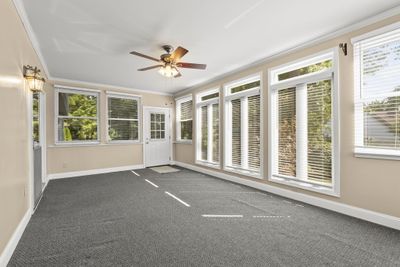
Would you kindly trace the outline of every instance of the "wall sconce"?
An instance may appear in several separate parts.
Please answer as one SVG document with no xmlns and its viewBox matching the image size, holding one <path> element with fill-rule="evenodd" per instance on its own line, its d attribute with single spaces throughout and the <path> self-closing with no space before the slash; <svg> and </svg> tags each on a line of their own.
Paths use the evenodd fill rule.
<svg viewBox="0 0 400 267">
<path fill-rule="evenodd" d="M 37 67 L 33 67 L 29 65 L 27 65 L 23 67 L 23 74 L 28 84 L 29 89 L 33 92 L 42 92 L 44 87 L 45 79 L 40 75 L 40 71 Z"/>
</svg>

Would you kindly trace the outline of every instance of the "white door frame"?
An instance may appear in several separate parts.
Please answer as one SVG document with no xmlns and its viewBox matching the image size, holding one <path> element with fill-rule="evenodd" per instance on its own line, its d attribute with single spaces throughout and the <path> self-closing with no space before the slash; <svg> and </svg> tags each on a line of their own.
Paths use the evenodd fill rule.
<svg viewBox="0 0 400 267">
<path fill-rule="evenodd" d="M 143 153 L 143 167 L 146 168 L 145 154 L 146 152 L 146 145 L 145 134 L 146 124 L 151 122 L 145 121 L 146 119 L 145 112 L 149 109 L 155 109 L 168 110 L 169 112 L 169 127 L 170 139 L 169 137 L 170 149 L 169 164 L 171 164 L 173 160 L 173 144 L 172 142 L 173 138 L 172 123 L 172 119 L 171 115 L 172 111 L 172 108 L 161 107 L 151 106 L 143 106 L 142 113 L 143 122 L 142 125 L 142 133 Z"/>
<path fill-rule="evenodd" d="M 27 104 L 28 132 L 28 161 L 29 169 L 28 196 L 29 209 L 33 212 L 35 207 L 34 184 L 34 164 L 33 141 L 33 94 L 29 89 L 24 88 L 26 91 Z M 42 162 L 42 181 L 46 186 L 48 182 L 47 171 L 47 157 L 46 120 L 46 92 L 40 93 L 39 108 L 39 127 L 40 139 Z"/>
</svg>

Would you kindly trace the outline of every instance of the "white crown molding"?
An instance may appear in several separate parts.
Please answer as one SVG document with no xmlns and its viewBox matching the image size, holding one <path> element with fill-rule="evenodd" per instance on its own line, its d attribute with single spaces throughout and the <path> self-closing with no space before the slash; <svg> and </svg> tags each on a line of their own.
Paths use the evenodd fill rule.
<svg viewBox="0 0 400 267">
<path fill-rule="evenodd" d="M 0 266 L 7 266 L 8 263 L 12 256 L 25 229 L 30 220 L 32 214 L 32 210 L 28 207 L 27 210 L 25 214 L 19 223 L 17 227 L 9 240 L 0 256 Z"/>
<path fill-rule="evenodd" d="M 90 175 L 101 174 L 116 172 L 132 170 L 141 169 L 145 168 L 144 167 L 143 163 L 139 165 L 133 165 L 117 167 L 109 168 L 96 169 L 80 171 L 69 172 L 59 173 L 49 174 L 47 177 L 48 180 L 62 179 L 67 178 L 77 177 Z"/>
<path fill-rule="evenodd" d="M 274 186 L 251 180 L 248 180 L 224 173 L 185 163 L 174 161 L 173 164 L 202 173 L 219 178 L 254 188 L 263 191 L 278 195 L 319 207 L 330 210 L 367 221 L 388 227 L 395 229 L 400 230 L 400 218 L 377 212 L 372 211 L 325 199 L 281 188 Z"/>
<path fill-rule="evenodd" d="M 28 17 L 23 4 L 21 0 L 13 0 L 13 3 L 15 7 L 23 25 L 27 33 L 28 37 L 31 42 L 32 46 L 38 57 L 42 66 L 43 66 L 45 75 L 49 79 L 51 79 L 51 74 L 50 76 L 49 70 L 43 55 L 41 52 L 40 46 L 38 41 L 29 21 Z"/>
<path fill-rule="evenodd" d="M 50 81 L 51 82 L 58 85 L 59 86 L 66 86 L 61 84 L 56 83 L 75 84 L 91 87 L 94 88 L 99 88 L 110 89 L 120 91 L 122 90 L 135 92 L 142 93 L 159 95 L 170 96 L 174 96 L 172 95 L 174 94 L 155 91 L 151 91 L 139 89 L 130 88 L 126 87 L 112 85 L 89 82 L 88 82 L 77 80 L 66 79 L 53 77 Z"/>
<path fill-rule="evenodd" d="M 180 95 L 188 93 L 194 90 L 212 83 L 216 82 L 225 78 L 241 72 L 242 71 L 268 63 L 277 58 L 317 45 L 335 38 L 348 33 L 358 30 L 362 28 L 386 19 L 396 15 L 400 15 L 400 5 L 390 9 L 373 16 L 337 30 L 331 33 L 323 35 L 319 37 L 312 39 L 288 49 L 283 50 L 267 57 L 255 61 L 233 70 L 217 76 L 208 80 L 194 85 L 187 88 L 174 93 L 175 98 Z"/>
</svg>

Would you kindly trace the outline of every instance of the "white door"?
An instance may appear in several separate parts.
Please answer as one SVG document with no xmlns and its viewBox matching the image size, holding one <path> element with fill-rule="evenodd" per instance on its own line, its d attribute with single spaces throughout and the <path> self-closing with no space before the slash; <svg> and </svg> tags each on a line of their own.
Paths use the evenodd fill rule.
<svg viewBox="0 0 400 267">
<path fill-rule="evenodd" d="M 170 163 L 171 142 L 170 131 L 170 109 L 166 108 L 144 107 L 144 133 L 145 155 L 145 167 L 148 167 L 161 165 L 165 165 Z"/>
</svg>

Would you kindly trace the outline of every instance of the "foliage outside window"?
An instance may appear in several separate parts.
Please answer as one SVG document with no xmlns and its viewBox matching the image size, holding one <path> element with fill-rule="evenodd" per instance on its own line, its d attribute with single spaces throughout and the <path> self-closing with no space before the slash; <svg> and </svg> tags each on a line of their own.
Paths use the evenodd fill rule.
<svg viewBox="0 0 400 267">
<path fill-rule="evenodd" d="M 192 139 L 192 115 L 193 103 L 191 95 L 190 97 L 187 97 L 176 100 L 176 110 L 177 132 L 177 141 L 191 141 Z"/>
<path fill-rule="evenodd" d="M 214 165 L 219 165 L 219 94 L 218 89 L 202 93 L 197 96 L 196 110 L 197 114 L 197 124 L 196 128 L 197 134 L 197 154 L 196 158 L 199 163 L 204 163 Z"/>
<path fill-rule="evenodd" d="M 333 111 L 333 92 L 334 85 L 333 52 L 318 57 L 310 63 L 306 60 L 296 64 L 296 68 L 289 69 L 285 67 L 274 70 L 271 76 L 276 78 L 271 83 L 271 104 L 274 108 L 270 111 L 271 121 L 272 154 L 271 162 L 273 167 L 271 171 L 272 178 L 277 177 L 283 179 L 324 186 L 332 189 L 334 181 L 334 138 L 333 123 L 335 119 Z"/>
<path fill-rule="evenodd" d="M 367 154 L 386 155 L 400 157 L 400 28 L 382 33 L 376 36 L 354 42 L 355 72 L 355 97 L 356 113 L 355 117 L 356 127 L 356 153 Z"/>
<path fill-rule="evenodd" d="M 36 144 L 40 143 L 40 93 L 33 93 L 33 112 L 32 117 L 33 137 L 33 142 Z"/>
<path fill-rule="evenodd" d="M 139 110 L 138 99 L 136 98 L 125 96 L 111 95 L 107 97 L 108 101 L 107 105 L 108 107 L 108 135 L 110 141 L 139 141 L 139 121 L 138 116 Z"/>
<path fill-rule="evenodd" d="M 256 76 L 250 78 L 234 82 L 233 84 L 225 86 L 226 93 L 225 100 L 225 151 L 225 168 L 228 170 L 234 170 L 245 174 L 257 176 L 261 175 L 261 114 L 260 77 Z"/>
<path fill-rule="evenodd" d="M 57 106 L 57 142 L 92 142 L 98 140 L 98 94 L 90 92 L 74 90 L 68 90 L 58 89 L 56 93 L 58 101 Z"/>
</svg>

